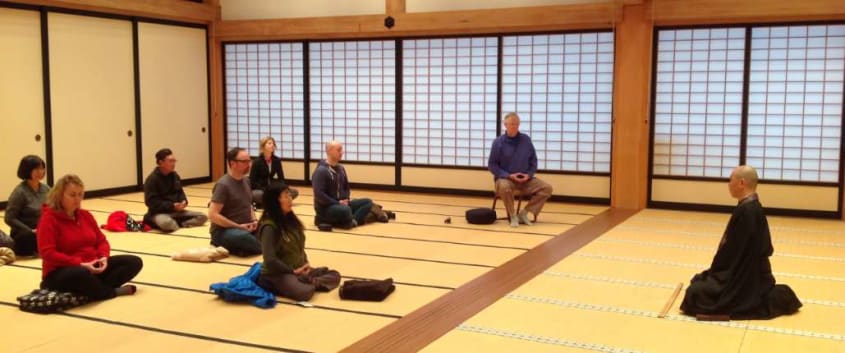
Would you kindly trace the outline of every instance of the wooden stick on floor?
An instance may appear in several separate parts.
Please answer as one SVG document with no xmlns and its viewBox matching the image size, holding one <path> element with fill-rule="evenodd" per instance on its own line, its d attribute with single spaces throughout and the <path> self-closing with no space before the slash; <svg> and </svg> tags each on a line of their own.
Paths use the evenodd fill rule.
<svg viewBox="0 0 845 353">
<path fill-rule="evenodd" d="M 660 312 L 658 316 L 658 318 L 664 318 L 666 317 L 668 312 L 673 305 L 681 290 L 683 286 L 683 283 L 678 283 L 673 293 Z"/>
</svg>

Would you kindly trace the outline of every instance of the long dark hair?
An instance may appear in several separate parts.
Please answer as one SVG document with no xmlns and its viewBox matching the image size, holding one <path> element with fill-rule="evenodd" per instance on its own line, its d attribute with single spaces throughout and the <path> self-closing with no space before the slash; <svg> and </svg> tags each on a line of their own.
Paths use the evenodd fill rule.
<svg viewBox="0 0 845 353">
<path fill-rule="evenodd" d="M 264 207 L 264 211 L 260 220 L 269 219 L 275 222 L 280 228 L 290 230 L 304 230 L 304 226 L 292 210 L 287 214 L 283 213 L 279 200 L 279 196 L 284 192 L 289 191 L 289 188 L 284 182 L 275 181 L 270 183 L 265 190 L 262 198 Z"/>
</svg>

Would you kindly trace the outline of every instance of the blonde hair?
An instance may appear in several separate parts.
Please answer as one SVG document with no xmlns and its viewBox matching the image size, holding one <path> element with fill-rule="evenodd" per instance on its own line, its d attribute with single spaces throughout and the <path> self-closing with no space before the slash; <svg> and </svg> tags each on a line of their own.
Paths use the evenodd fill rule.
<svg viewBox="0 0 845 353">
<path fill-rule="evenodd" d="M 47 196 L 46 204 L 53 210 L 62 210 L 61 200 L 68 185 L 76 185 L 84 189 L 84 185 L 81 179 L 76 174 L 67 174 L 57 180 Z"/>
<path fill-rule="evenodd" d="M 259 155 L 263 155 L 264 153 L 264 147 L 268 141 L 273 141 L 274 145 L 276 142 L 274 138 L 270 136 L 265 136 L 259 140 Z"/>
</svg>

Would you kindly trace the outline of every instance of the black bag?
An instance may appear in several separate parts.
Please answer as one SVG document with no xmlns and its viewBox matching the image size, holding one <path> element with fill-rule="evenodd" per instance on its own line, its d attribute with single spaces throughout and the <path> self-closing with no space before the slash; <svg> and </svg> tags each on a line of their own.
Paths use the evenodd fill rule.
<svg viewBox="0 0 845 353">
<path fill-rule="evenodd" d="M 340 288 L 339 293 L 341 299 L 351 300 L 372 301 L 381 302 L 395 290 L 392 278 L 389 278 L 384 280 L 348 280 L 344 282 Z"/>
<path fill-rule="evenodd" d="M 89 298 L 85 296 L 72 293 L 55 291 L 43 289 L 37 289 L 28 294 L 17 298 L 20 311 L 45 314 L 59 312 L 75 307 L 83 305 L 89 302 Z"/>
<path fill-rule="evenodd" d="M 468 223 L 473 224 L 493 224 L 496 220 L 496 213 L 493 209 L 489 208 L 474 208 L 466 211 L 466 219 Z"/>
</svg>

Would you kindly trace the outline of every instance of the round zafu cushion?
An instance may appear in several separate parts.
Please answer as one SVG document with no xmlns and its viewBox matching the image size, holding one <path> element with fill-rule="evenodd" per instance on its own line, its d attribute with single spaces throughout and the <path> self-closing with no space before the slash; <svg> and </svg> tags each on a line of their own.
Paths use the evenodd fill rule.
<svg viewBox="0 0 845 353">
<path fill-rule="evenodd" d="M 15 255 L 14 251 L 10 248 L 6 247 L 0 247 L 0 266 L 14 262 L 16 258 Z"/>
<path fill-rule="evenodd" d="M 466 211 L 466 219 L 468 223 L 473 224 L 493 224 L 496 220 L 496 214 L 494 210 L 490 208 L 474 208 Z"/>
</svg>

